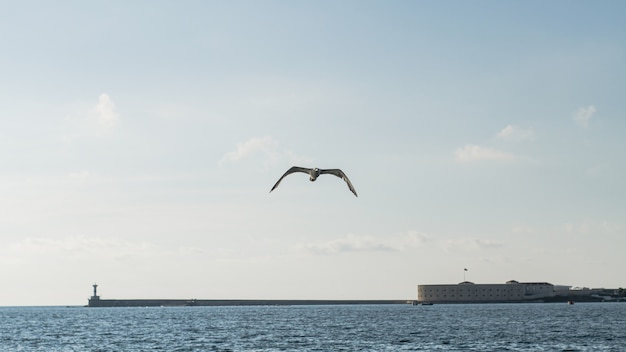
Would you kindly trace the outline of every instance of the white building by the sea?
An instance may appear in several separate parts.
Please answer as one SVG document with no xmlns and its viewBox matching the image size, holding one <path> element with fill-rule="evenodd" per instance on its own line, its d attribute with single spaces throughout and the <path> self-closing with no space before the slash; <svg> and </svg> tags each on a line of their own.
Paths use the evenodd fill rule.
<svg viewBox="0 0 626 352">
<path fill-rule="evenodd" d="M 443 303 L 462 303 L 485 302 L 518 302 L 528 300 L 532 300 L 556 296 L 561 294 L 564 288 L 566 294 L 569 287 L 565 286 L 555 286 L 546 282 L 526 282 L 522 283 L 512 280 L 502 284 L 476 284 L 466 281 L 456 284 L 428 285 L 418 285 L 418 302 Z"/>
</svg>

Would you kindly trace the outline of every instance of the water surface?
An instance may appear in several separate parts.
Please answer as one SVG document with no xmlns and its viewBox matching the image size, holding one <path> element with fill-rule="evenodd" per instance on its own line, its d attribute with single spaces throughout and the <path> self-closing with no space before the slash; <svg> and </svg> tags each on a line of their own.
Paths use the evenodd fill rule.
<svg viewBox="0 0 626 352">
<path fill-rule="evenodd" d="M 278 306 L 230 307 L 109 308 L 13 307 L 0 308 L 0 351 L 7 351 L 626 351 L 626 303 L 580 303 L 573 305 L 555 304 L 471 304 L 422 306 L 400 305 Z"/>
</svg>

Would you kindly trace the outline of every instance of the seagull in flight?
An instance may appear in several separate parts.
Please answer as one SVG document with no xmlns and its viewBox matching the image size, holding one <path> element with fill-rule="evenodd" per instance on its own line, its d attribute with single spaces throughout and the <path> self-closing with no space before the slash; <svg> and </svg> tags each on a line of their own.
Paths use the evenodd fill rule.
<svg viewBox="0 0 626 352">
<path fill-rule="evenodd" d="M 358 197 L 357 193 L 350 181 L 346 175 L 342 170 L 338 169 L 328 169 L 310 168 L 306 168 L 295 166 L 293 166 L 284 173 L 272 188 L 269 192 L 272 192 L 286 176 L 293 173 L 298 172 L 309 174 L 309 178 L 312 182 L 316 180 L 320 175 L 325 174 L 331 174 L 336 176 L 342 179 L 347 183 L 348 187 L 353 194 Z"/>
</svg>

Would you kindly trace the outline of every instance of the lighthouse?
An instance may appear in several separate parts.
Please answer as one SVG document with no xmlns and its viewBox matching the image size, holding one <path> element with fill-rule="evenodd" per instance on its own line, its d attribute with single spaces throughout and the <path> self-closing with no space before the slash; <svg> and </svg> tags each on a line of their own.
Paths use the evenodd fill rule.
<svg viewBox="0 0 626 352">
<path fill-rule="evenodd" d="M 94 283 L 92 286 L 93 286 L 93 296 L 90 297 L 88 301 L 88 306 L 91 307 L 96 307 L 99 305 L 100 299 L 100 298 L 97 294 L 97 287 L 98 285 Z"/>
</svg>

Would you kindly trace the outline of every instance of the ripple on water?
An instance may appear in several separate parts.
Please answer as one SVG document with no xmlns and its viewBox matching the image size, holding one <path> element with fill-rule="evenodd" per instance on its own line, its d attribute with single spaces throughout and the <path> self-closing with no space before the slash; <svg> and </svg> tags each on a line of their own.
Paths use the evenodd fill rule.
<svg viewBox="0 0 626 352">
<path fill-rule="evenodd" d="M 626 324 L 626 303 L 594 304 L 589 303 L 571 307 L 561 304 L 439 305 L 427 307 L 403 305 L 250 307 L 127 308 L 0 308 L 0 350 L 5 351 L 278 351 L 545 351 L 621 351 L 626 344 L 626 337 L 622 330 Z"/>
</svg>

